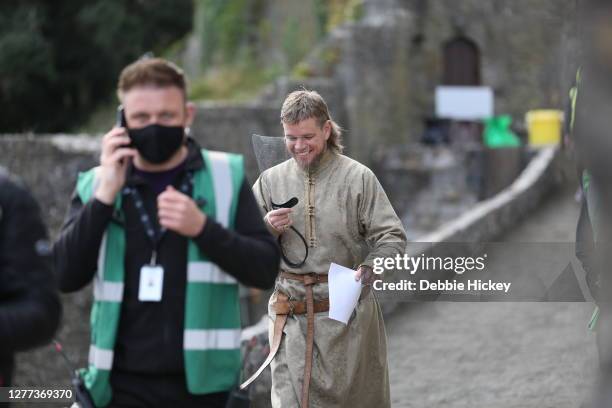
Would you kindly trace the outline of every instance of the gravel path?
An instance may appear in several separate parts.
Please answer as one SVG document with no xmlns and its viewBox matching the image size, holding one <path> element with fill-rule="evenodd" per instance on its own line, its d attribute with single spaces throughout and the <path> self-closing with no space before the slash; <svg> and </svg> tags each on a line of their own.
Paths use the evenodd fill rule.
<svg viewBox="0 0 612 408">
<path fill-rule="evenodd" d="M 587 331 L 586 325 L 593 309 L 592 303 L 444 303 L 438 302 L 404 305 L 386 321 L 393 407 L 448 407 L 493 408 L 527 407 L 550 408 L 579 407 L 586 397 L 596 375 L 597 355 L 594 335 Z M 573 191 L 563 191 L 553 196 L 527 219 L 498 240 L 506 242 L 574 242 L 574 232 L 579 209 L 573 198 Z M 493 258 L 489 262 L 504 261 Z"/>
</svg>

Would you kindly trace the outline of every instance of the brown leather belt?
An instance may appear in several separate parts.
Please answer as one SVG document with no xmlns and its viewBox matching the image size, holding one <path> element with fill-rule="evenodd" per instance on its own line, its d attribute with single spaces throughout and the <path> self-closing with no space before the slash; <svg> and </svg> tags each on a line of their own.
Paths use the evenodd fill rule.
<svg viewBox="0 0 612 408">
<path fill-rule="evenodd" d="M 329 310 L 329 299 L 324 299 L 320 301 L 314 301 L 313 290 L 314 285 L 320 283 L 326 283 L 328 279 L 327 274 L 318 274 L 314 273 L 302 274 L 297 274 L 283 271 L 279 274 L 283 278 L 302 282 L 305 287 L 305 301 L 293 301 L 284 293 L 278 292 L 277 299 L 272 306 L 276 316 L 272 341 L 270 348 L 270 353 L 264 362 L 253 375 L 240 386 L 241 390 L 245 388 L 258 377 L 271 362 L 279 349 L 282 338 L 283 329 L 289 315 L 307 314 L 307 325 L 305 359 L 305 363 L 301 397 L 301 408 L 307 408 L 309 403 L 309 388 L 312 370 L 312 360 L 314 340 L 314 313 L 324 312 Z"/>
</svg>

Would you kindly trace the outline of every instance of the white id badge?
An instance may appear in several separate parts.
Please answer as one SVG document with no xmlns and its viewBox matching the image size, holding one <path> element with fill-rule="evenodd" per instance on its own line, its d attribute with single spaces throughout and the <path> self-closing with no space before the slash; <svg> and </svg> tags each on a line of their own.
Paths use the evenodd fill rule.
<svg viewBox="0 0 612 408">
<path fill-rule="evenodd" d="M 158 265 L 144 265 L 140 271 L 139 293 L 138 296 L 139 301 L 146 301 L 157 302 L 162 300 L 163 276 L 164 271 L 162 266 Z"/>
</svg>

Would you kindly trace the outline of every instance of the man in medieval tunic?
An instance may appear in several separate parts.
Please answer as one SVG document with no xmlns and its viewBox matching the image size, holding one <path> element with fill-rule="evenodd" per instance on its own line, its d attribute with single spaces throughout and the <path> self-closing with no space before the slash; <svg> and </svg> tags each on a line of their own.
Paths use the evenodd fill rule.
<svg viewBox="0 0 612 408">
<path fill-rule="evenodd" d="M 252 188 L 264 214 L 265 223 L 281 245 L 283 257 L 274 292 L 269 302 L 270 332 L 272 383 L 272 407 L 347 407 L 382 408 L 390 406 L 385 327 L 380 306 L 371 289 L 373 259 L 380 257 L 394 257 L 405 250 L 406 238 L 402 225 L 376 177 L 370 169 L 342 154 L 340 127 L 332 120 L 326 103 L 317 92 L 303 90 L 290 93 L 282 107 L 281 120 L 284 130 L 286 148 L 292 158 L 263 172 Z M 355 279 L 363 284 L 360 299 L 347 325 L 329 318 L 327 273 L 332 262 L 356 270 Z"/>
</svg>

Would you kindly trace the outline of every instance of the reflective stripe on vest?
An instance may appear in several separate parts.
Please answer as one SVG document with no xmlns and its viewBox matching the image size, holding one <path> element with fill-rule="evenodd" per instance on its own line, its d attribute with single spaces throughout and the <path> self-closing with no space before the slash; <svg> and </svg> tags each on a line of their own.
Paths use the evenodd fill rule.
<svg viewBox="0 0 612 408">
<path fill-rule="evenodd" d="M 94 366 L 99 369 L 109 370 L 112 368 L 113 358 L 113 350 L 107 350 L 99 348 L 94 345 L 90 346 L 88 362 Z"/>
<path fill-rule="evenodd" d="M 235 349 L 240 347 L 240 342 L 241 330 L 237 329 L 198 330 L 194 329 L 184 331 L 184 350 L 200 350 L 223 349 L 221 350 Z"/>
<path fill-rule="evenodd" d="M 124 284 L 121 282 L 106 282 L 99 279 L 97 274 L 94 283 L 94 300 L 98 301 L 117 302 L 121 302 L 123 295 Z"/>
<path fill-rule="evenodd" d="M 102 239 L 99 251 L 97 265 L 97 270 L 94 279 L 94 284 L 93 288 L 94 300 L 98 301 L 121 302 L 123 295 L 123 291 L 124 285 L 122 281 L 120 282 L 104 281 L 101 271 L 104 271 L 104 267 L 106 258 L 107 246 L 107 233 L 105 232 Z"/>
<path fill-rule="evenodd" d="M 194 261 L 188 263 L 187 270 L 187 282 L 202 282 L 224 284 L 233 284 L 237 283 L 236 279 L 222 270 L 215 264 L 211 262 L 200 262 Z"/>
<path fill-rule="evenodd" d="M 229 224 L 231 207 L 231 203 L 233 199 L 233 193 L 231 171 L 228 155 L 220 152 L 209 152 L 210 162 L 212 165 L 213 180 L 215 196 L 216 219 L 223 227 L 227 228 Z"/>
</svg>

